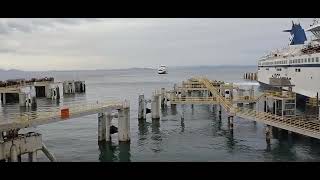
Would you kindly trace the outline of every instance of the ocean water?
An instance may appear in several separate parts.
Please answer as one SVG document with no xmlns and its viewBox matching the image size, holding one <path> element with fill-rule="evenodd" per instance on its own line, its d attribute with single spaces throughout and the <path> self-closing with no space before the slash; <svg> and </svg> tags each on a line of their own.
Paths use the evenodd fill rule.
<svg viewBox="0 0 320 180">
<path fill-rule="evenodd" d="M 270 146 L 266 143 L 263 124 L 253 122 L 245 119 L 235 118 L 233 131 L 229 130 L 227 124 L 227 118 L 223 111 L 221 121 L 217 115 L 217 109 L 207 105 L 194 105 L 193 109 L 191 105 L 177 106 L 177 112 L 169 108 L 162 111 L 160 122 L 153 122 L 148 113 L 146 123 L 139 123 L 137 118 L 138 100 L 138 95 L 144 93 L 146 98 L 150 98 L 153 91 L 162 88 L 171 89 L 174 84 L 195 76 L 205 76 L 211 79 L 223 80 L 229 82 L 234 82 L 245 87 L 253 85 L 258 89 L 258 84 L 254 82 L 243 80 L 243 72 L 256 72 L 256 67 L 189 67 L 185 68 L 169 68 L 169 74 L 163 75 L 158 75 L 156 70 L 148 69 L 109 70 L 86 71 L 18 72 L 1 76 L 1 80 L 21 77 L 25 78 L 49 76 L 53 76 L 56 81 L 60 81 L 73 79 L 86 81 L 86 93 L 72 96 L 65 96 L 61 103 L 46 99 L 37 99 L 38 106 L 35 111 L 41 111 L 52 108 L 58 108 L 64 104 L 83 102 L 89 102 L 113 100 L 130 100 L 130 121 L 131 143 L 118 143 L 117 134 L 112 134 L 112 142 L 98 144 L 97 137 L 97 114 L 66 121 L 39 126 L 30 130 L 42 133 L 44 143 L 59 161 L 69 161 L 76 162 L 91 161 L 95 162 L 102 161 L 124 162 L 157 161 L 165 162 L 186 161 L 243 161 L 247 162 L 264 161 L 318 161 L 320 157 L 320 141 L 315 139 L 294 134 L 290 136 L 284 131 L 274 132 Z M 0 105 L 0 121 L 9 117 L 11 113 L 25 111 L 16 104 Z M 49 161 L 39 150 L 38 155 L 38 161 Z M 182 122 L 179 114 L 184 110 L 185 118 Z M 112 124 L 117 125 L 117 121 L 113 120 Z"/>
</svg>

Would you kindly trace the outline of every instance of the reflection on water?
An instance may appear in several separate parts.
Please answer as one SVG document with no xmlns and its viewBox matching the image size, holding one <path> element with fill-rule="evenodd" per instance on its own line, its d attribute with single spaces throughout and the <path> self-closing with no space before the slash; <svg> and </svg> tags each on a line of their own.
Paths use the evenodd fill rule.
<svg viewBox="0 0 320 180">
<path fill-rule="evenodd" d="M 155 140 L 157 140 L 158 137 L 160 137 L 162 136 L 159 136 L 160 132 L 160 121 L 158 120 L 152 120 L 152 126 L 151 124 L 152 128 L 152 132 L 154 136 L 151 137 L 156 138 Z"/>
<path fill-rule="evenodd" d="M 138 126 L 139 134 L 139 136 L 143 136 L 148 134 L 148 127 L 150 123 L 146 122 L 146 120 L 139 120 L 139 125 L 138 123 L 139 128 Z"/>
<path fill-rule="evenodd" d="M 130 159 L 131 156 L 130 151 L 130 142 L 119 142 L 119 144 L 117 145 L 112 142 L 109 142 L 103 141 L 98 143 L 100 153 L 99 158 L 100 162 L 128 162 L 132 161 Z"/>
<path fill-rule="evenodd" d="M 185 126 L 184 119 L 181 119 L 181 132 L 184 132 Z"/>
</svg>

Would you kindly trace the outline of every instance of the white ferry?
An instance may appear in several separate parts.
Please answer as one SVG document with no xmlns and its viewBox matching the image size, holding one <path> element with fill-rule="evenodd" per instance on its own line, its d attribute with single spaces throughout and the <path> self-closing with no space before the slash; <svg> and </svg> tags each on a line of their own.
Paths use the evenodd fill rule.
<svg viewBox="0 0 320 180">
<path fill-rule="evenodd" d="M 274 77 L 285 78 L 289 79 L 291 84 L 293 85 L 292 90 L 298 94 L 307 97 L 316 97 L 318 92 L 320 92 L 320 28 L 320 24 L 318 19 L 314 19 L 313 24 L 306 30 L 311 32 L 314 36 L 311 40 L 307 41 L 306 35 L 304 30 L 299 23 L 292 22 L 292 26 L 291 30 L 286 30 L 283 32 L 290 32 L 291 36 L 290 41 L 290 45 L 282 50 L 276 50 L 265 56 L 260 59 L 258 63 L 258 82 L 263 85 L 270 85 L 270 78 Z"/>
<path fill-rule="evenodd" d="M 165 65 L 161 65 L 158 70 L 158 74 L 167 74 L 167 67 Z"/>
</svg>

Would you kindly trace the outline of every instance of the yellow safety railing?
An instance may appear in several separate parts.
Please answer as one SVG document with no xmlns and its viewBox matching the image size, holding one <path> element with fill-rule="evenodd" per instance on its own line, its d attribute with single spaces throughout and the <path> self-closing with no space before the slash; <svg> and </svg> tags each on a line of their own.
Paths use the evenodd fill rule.
<svg viewBox="0 0 320 180">
<path fill-rule="evenodd" d="M 319 100 L 317 104 L 317 98 L 308 98 L 306 103 L 308 106 L 312 106 L 317 107 L 315 106 L 320 105 L 320 101 Z"/>
</svg>

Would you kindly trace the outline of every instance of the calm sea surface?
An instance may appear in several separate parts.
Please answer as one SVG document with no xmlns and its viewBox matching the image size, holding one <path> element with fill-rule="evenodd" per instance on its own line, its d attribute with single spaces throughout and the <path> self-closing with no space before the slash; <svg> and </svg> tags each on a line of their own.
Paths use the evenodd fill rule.
<svg viewBox="0 0 320 180">
<path fill-rule="evenodd" d="M 66 121 L 40 126 L 30 129 L 42 134 L 44 142 L 59 161 L 318 161 L 320 157 L 320 141 L 310 138 L 297 135 L 288 136 L 286 132 L 274 132 L 271 145 L 267 147 L 264 131 L 264 125 L 240 118 L 234 118 L 234 132 L 228 130 L 226 116 L 222 113 L 222 120 L 218 119 L 217 112 L 211 106 L 203 105 L 196 105 L 191 109 L 191 105 L 177 106 L 177 113 L 169 108 L 162 112 L 160 123 L 152 123 L 149 113 L 147 117 L 147 122 L 140 125 L 137 118 L 138 100 L 138 95 L 144 93 L 146 97 L 150 98 L 153 91 L 162 87 L 167 89 L 172 88 L 174 83 L 178 83 L 191 77 L 203 75 L 211 79 L 224 80 L 228 82 L 235 82 L 246 87 L 253 85 L 257 88 L 259 84 L 241 79 L 244 72 L 254 72 L 256 67 L 192 67 L 188 68 L 169 68 L 169 74 L 163 75 L 158 75 L 156 70 L 144 69 L 86 71 L 50 72 L 32 72 L 1 76 L 1 80 L 20 77 L 24 78 L 52 76 L 58 81 L 74 79 L 86 81 L 86 93 L 73 96 L 65 96 L 60 103 L 46 99 L 37 99 L 38 106 L 36 111 L 42 111 L 52 108 L 57 108 L 65 104 L 81 102 L 89 102 L 109 100 L 122 100 L 126 99 L 130 101 L 131 143 L 118 144 L 117 134 L 112 134 L 112 144 L 97 144 L 97 115 L 93 115 Z M 22 111 L 17 104 L 0 105 L 0 121 L 10 117 L 10 113 L 14 113 Z M 41 152 L 38 152 L 38 161 L 48 161 Z M 181 121 L 179 114 L 183 108 L 185 112 L 185 120 Z M 112 123 L 117 127 L 117 123 L 115 119 Z"/>
</svg>

